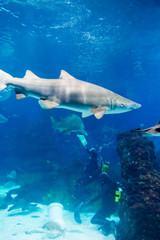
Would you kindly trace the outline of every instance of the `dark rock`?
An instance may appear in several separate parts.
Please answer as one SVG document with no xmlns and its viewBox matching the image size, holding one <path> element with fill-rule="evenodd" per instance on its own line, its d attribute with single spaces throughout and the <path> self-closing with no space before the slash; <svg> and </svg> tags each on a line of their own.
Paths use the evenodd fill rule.
<svg viewBox="0 0 160 240">
<path fill-rule="evenodd" d="M 160 235 L 160 174 L 159 167 L 156 161 L 154 150 L 154 146 L 152 142 L 143 136 L 139 133 L 134 133 L 126 132 L 118 135 L 118 146 L 117 150 L 121 161 L 121 173 L 123 185 L 123 192 L 122 197 L 120 202 L 119 215 L 121 220 L 118 226 L 117 233 L 118 231 L 118 240 L 158 240 Z"/>
</svg>

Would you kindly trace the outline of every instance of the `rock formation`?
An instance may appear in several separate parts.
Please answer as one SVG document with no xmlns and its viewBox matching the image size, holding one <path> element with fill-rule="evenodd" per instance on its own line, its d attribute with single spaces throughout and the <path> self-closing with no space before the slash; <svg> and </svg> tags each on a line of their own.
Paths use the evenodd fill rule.
<svg viewBox="0 0 160 240">
<path fill-rule="evenodd" d="M 154 150 L 154 146 L 152 142 L 143 136 L 139 133 L 134 133 L 126 132 L 118 135 L 118 146 L 117 150 L 121 161 L 121 172 L 123 188 L 123 192 L 122 197 L 120 203 L 119 211 L 119 215 L 121 220 L 117 228 L 118 240 L 156 240 L 160 239 L 160 174 L 159 167 L 156 161 Z"/>
</svg>

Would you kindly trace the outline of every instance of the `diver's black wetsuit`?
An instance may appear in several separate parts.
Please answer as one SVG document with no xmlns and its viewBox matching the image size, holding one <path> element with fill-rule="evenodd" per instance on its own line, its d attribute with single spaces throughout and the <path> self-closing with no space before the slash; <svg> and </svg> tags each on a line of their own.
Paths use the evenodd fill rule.
<svg viewBox="0 0 160 240">
<path fill-rule="evenodd" d="M 115 201 L 115 192 L 117 189 L 118 185 L 109 178 L 107 173 L 101 173 L 100 177 L 101 191 L 99 195 L 92 200 L 90 201 L 92 202 L 97 201 L 95 200 L 101 199 L 102 203 L 100 208 L 92 218 L 91 221 L 92 224 L 98 224 L 103 225 L 108 222 L 105 218 L 110 217 L 110 215 L 115 213 L 117 207 L 117 203 Z"/>
<path fill-rule="evenodd" d="M 83 169 L 82 177 L 77 181 L 75 183 L 75 198 L 78 199 L 80 200 L 78 201 L 86 201 L 85 186 L 86 186 L 91 183 L 97 180 L 99 181 L 99 177 L 101 172 L 102 164 L 102 162 L 95 151 L 96 150 L 90 150 L 86 148 L 87 151 L 89 155 L 89 162 L 87 166 Z"/>
<path fill-rule="evenodd" d="M 80 211 L 82 207 L 87 206 L 96 201 L 100 199 L 101 199 L 101 206 L 100 208 L 95 214 L 92 218 L 91 221 L 92 224 L 96 224 L 100 225 L 100 229 L 106 234 L 109 235 L 107 234 L 113 233 L 116 237 L 116 225 L 114 221 L 110 221 L 105 218 L 109 217 L 116 212 L 117 206 L 117 202 L 115 202 L 115 193 L 118 187 L 118 183 L 114 182 L 109 178 L 107 173 L 106 172 L 102 172 L 104 173 L 99 174 L 99 179 L 101 187 L 101 189 L 100 194 L 96 196 L 96 197 L 88 201 L 81 202 L 78 206 L 74 214 L 74 217 L 77 223 L 81 223 L 82 222 L 80 216 Z"/>
</svg>

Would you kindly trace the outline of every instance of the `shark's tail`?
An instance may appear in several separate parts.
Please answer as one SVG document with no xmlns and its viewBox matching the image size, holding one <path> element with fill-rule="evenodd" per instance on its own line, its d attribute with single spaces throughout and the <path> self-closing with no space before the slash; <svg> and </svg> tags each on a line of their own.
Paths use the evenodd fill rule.
<svg viewBox="0 0 160 240">
<path fill-rule="evenodd" d="M 57 122 L 53 115 L 50 111 L 47 111 L 51 118 L 52 123 L 55 128 L 57 126 Z"/>
<path fill-rule="evenodd" d="M 1 70 L 0 71 L 0 91 L 6 88 L 7 86 L 7 82 L 8 84 L 13 77 L 7 73 Z"/>
</svg>

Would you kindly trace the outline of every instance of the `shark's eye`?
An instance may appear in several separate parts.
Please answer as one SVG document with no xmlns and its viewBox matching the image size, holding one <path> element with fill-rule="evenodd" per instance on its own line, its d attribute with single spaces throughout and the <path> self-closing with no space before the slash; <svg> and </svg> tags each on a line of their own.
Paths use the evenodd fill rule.
<svg viewBox="0 0 160 240">
<path fill-rule="evenodd" d="M 124 107 L 124 104 L 122 102 L 120 106 L 123 107 Z"/>
</svg>

